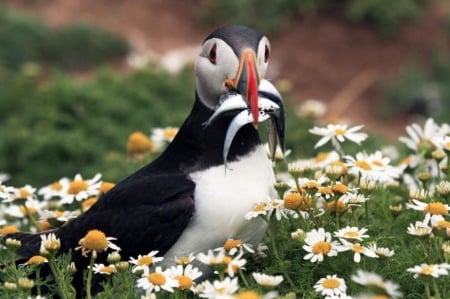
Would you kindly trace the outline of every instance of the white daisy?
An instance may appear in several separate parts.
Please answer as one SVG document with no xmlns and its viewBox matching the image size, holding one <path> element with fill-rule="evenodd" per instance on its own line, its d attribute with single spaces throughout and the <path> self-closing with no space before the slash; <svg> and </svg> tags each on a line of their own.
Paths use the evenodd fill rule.
<svg viewBox="0 0 450 299">
<path fill-rule="evenodd" d="M 319 118 L 325 115 L 327 108 L 327 107 L 325 103 L 321 101 L 313 99 L 308 99 L 303 102 L 297 107 L 295 111 L 298 116 L 302 117 L 315 118 Z"/>
<path fill-rule="evenodd" d="M 278 286 L 284 280 L 283 276 L 279 275 L 269 275 L 262 273 L 253 272 L 252 275 L 258 285 L 265 287 L 272 288 Z"/>
<path fill-rule="evenodd" d="M 369 178 L 375 182 L 386 183 L 392 183 L 395 179 L 399 178 L 402 173 L 402 169 L 394 166 L 390 165 L 390 160 L 388 157 L 384 157 L 380 151 L 376 151 L 375 153 L 369 154 L 362 152 L 357 153 L 355 157 L 348 155 L 344 157 L 344 158 L 349 169 L 348 173 L 361 178 Z"/>
<path fill-rule="evenodd" d="M 408 208 L 424 212 L 424 213 L 428 213 L 432 215 L 448 215 L 450 207 L 450 206 L 441 202 L 433 202 L 427 203 L 414 199 L 412 200 L 413 204 L 409 203 L 406 204 L 407 208 Z"/>
<path fill-rule="evenodd" d="M 413 225 L 411 222 L 407 229 L 407 232 L 408 234 L 417 236 L 422 237 L 428 236 L 432 234 L 432 229 L 427 223 L 419 221 L 416 221 Z"/>
<path fill-rule="evenodd" d="M 335 274 L 331 275 L 328 275 L 325 277 L 318 280 L 314 286 L 315 291 L 320 293 L 323 296 L 333 296 L 343 294 L 347 293 L 346 292 L 347 287 L 345 282 L 344 279 L 340 278 Z"/>
<path fill-rule="evenodd" d="M 85 200 L 90 197 L 97 196 L 99 193 L 100 188 L 102 184 L 101 178 L 101 174 L 96 174 L 92 179 L 84 180 L 80 174 L 77 174 L 72 181 L 68 184 L 64 194 L 62 194 L 60 204 L 71 204 L 74 200 L 79 201 Z"/>
<path fill-rule="evenodd" d="M 16 188 L 11 186 L 7 186 L 2 183 L 2 181 L 0 181 L 0 199 L 1 199 L 7 202 L 11 200 L 12 195 L 16 193 Z"/>
<path fill-rule="evenodd" d="M 239 289 L 238 280 L 237 278 L 232 278 L 226 277 L 223 281 L 216 280 L 212 282 L 208 281 L 208 280 L 203 283 L 201 292 L 199 293 L 199 297 L 204 298 L 218 298 L 216 299 L 223 298 L 233 298 L 232 295 Z"/>
<path fill-rule="evenodd" d="M 414 267 L 409 268 L 405 271 L 409 272 L 414 273 L 414 278 L 423 277 L 431 277 L 429 276 L 436 278 L 443 275 L 448 275 L 448 268 L 449 270 L 448 264 L 428 264 L 422 263 L 424 264 L 414 266 Z"/>
<path fill-rule="evenodd" d="M 345 124 L 339 125 L 328 124 L 326 128 L 316 127 L 309 130 L 310 133 L 316 135 L 323 136 L 316 144 L 314 147 L 315 148 L 322 146 L 331 140 L 332 145 L 337 149 L 341 148 L 340 147 L 339 142 L 342 143 L 346 140 L 351 141 L 359 145 L 369 136 L 365 133 L 357 132 L 364 126 L 361 125 L 350 128 Z"/>
<path fill-rule="evenodd" d="M 341 229 L 335 232 L 334 235 L 335 237 L 342 238 L 348 240 L 356 240 L 361 241 L 365 238 L 369 238 L 369 235 L 365 234 L 368 230 L 366 228 L 362 228 L 360 229 L 357 227 L 352 227 L 348 226 L 346 227 Z"/>
<path fill-rule="evenodd" d="M 392 257 L 395 253 L 395 251 L 388 248 L 382 247 L 377 247 L 379 246 L 375 243 L 377 242 L 370 242 L 367 247 L 372 251 L 376 253 L 379 257 Z"/>
<path fill-rule="evenodd" d="M 351 243 L 344 239 L 340 239 L 344 247 L 348 250 L 352 250 L 354 254 L 354 258 L 353 259 L 355 263 L 360 263 L 361 259 L 361 255 L 364 255 L 371 258 L 378 258 L 378 257 L 375 252 L 374 252 L 367 247 L 364 246 L 358 243 Z"/>
<path fill-rule="evenodd" d="M 303 246 L 303 249 L 308 252 L 304 257 L 305 260 L 309 260 L 314 263 L 315 262 L 322 262 L 325 256 L 337 256 L 338 252 L 347 249 L 344 247 L 340 246 L 338 242 L 332 240 L 330 232 L 325 232 L 324 228 L 319 228 L 318 230 L 314 229 L 311 231 L 306 233 L 306 236 L 304 242 L 307 244 Z"/>
<path fill-rule="evenodd" d="M 43 196 L 44 200 L 48 200 L 52 198 L 59 198 L 63 196 L 67 191 L 70 183 L 70 179 L 66 178 L 61 178 L 61 179 L 50 184 L 39 189 L 38 194 L 42 196 Z"/>
<path fill-rule="evenodd" d="M 351 278 L 354 282 L 372 289 L 380 290 L 380 294 L 387 294 L 391 299 L 401 298 L 402 294 L 399 290 L 399 285 L 391 281 L 385 281 L 382 277 L 375 273 L 371 272 L 367 272 L 362 270 L 358 270 L 356 274 L 351 276 Z"/>
<path fill-rule="evenodd" d="M 255 205 L 252 210 L 245 215 L 245 219 L 249 220 L 255 218 L 259 216 L 267 216 L 268 214 L 268 207 L 267 203 L 264 203 L 262 202 Z"/>
<path fill-rule="evenodd" d="M 444 137 L 450 133 L 450 129 L 448 125 L 443 125 L 442 127 L 436 124 L 432 118 L 429 118 L 425 123 L 423 128 L 419 125 L 415 123 L 406 127 L 406 131 L 409 136 L 405 137 L 403 136 L 399 137 L 400 142 L 404 143 L 408 148 L 418 153 L 424 151 L 429 151 L 431 152 L 433 148 L 437 146 L 437 145 L 433 143 L 433 140 Z"/>
<path fill-rule="evenodd" d="M 147 296 L 148 295 L 154 292 L 159 292 L 162 290 L 169 292 L 173 292 L 175 288 L 179 286 L 178 280 L 172 278 L 168 273 L 168 271 L 162 271 L 162 267 L 156 267 L 154 272 L 143 275 L 143 277 L 137 280 L 137 287 L 138 287 L 146 291 Z"/>
<path fill-rule="evenodd" d="M 226 256 L 224 261 L 227 265 L 226 269 L 226 273 L 231 277 L 232 277 L 241 270 L 245 270 L 245 268 L 244 267 L 247 262 L 247 260 L 242 258 L 242 254 L 240 254 L 234 257 L 230 260 L 230 259 L 231 258 Z"/>
<path fill-rule="evenodd" d="M 134 265 L 131 272 L 135 273 L 143 271 L 143 273 L 148 273 L 149 267 L 153 266 L 157 263 L 161 262 L 161 261 L 165 258 L 156 256 L 158 253 L 158 250 L 152 251 L 147 254 L 143 255 L 138 255 L 137 259 L 131 256 L 129 262 Z"/>
<path fill-rule="evenodd" d="M 245 253 L 252 253 L 256 252 L 253 249 L 251 244 L 245 243 L 240 239 L 234 239 L 230 238 L 225 241 L 225 242 L 223 246 L 215 249 L 215 251 L 219 251 L 225 249 L 228 253 L 228 254 L 232 256 L 238 253 L 242 254 Z"/>
<path fill-rule="evenodd" d="M 95 264 L 94 263 L 93 270 L 94 274 L 101 274 L 110 275 L 116 272 L 117 271 L 115 265 L 114 265 Z"/>
<path fill-rule="evenodd" d="M 53 233 L 49 233 L 51 234 L 41 234 L 40 236 L 41 240 L 40 249 L 40 253 L 42 256 L 46 256 L 46 257 L 56 252 L 60 249 L 61 245 L 60 239 L 56 237 L 57 236 Z"/>
<path fill-rule="evenodd" d="M 189 290 L 194 291 L 195 280 L 202 276 L 202 272 L 198 268 L 194 267 L 189 263 L 185 268 L 181 265 L 172 266 L 167 270 L 167 274 L 173 279 L 178 280 L 178 288 L 182 290 Z"/>
</svg>

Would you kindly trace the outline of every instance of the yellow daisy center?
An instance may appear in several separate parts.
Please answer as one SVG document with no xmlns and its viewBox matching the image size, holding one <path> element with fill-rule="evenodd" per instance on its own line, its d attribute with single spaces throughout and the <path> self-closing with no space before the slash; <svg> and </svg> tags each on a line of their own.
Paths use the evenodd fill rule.
<svg viewBox="0 0 450 299">
<path fill-rule="evenodd" d="M 318 189 L 318 192 L 322 194 L 332 194 L 332 188 L 331 188 L 327 186 L 323 187 L 319 187 Z"/>
<path fill-rule="evenodd" d="M 87 210 L 97 202 L 98 198 L 96 197 L 91 197 L 83 201 L 81 205 L 82 205 L 83 211 L 86 211 Z"/>
<path fill-rule="evenodd" d="M 178 133 L 178 129 L 176 128 L 167 128 L 163 130 L 163 134 L 164 138 L 169 139 L 173 139 L 176 135 Z"/>
<path fill-rule="evenodd" d="M 343 175 L 347 174 L 348 170 L 347 166 L 342 162 L 338 160 L 336 161 L 334 161 L 329 164 L 331 166 L 337 167 L 341 167 L 342 169 L 342 175 Z"/>
<path fill-rule="evenodd" d="M 257 292 L 253 291 L 244 291 L 240 293 L 239 293 L 236 298 L 239 299 L 257 299 L 261 298 L 259 294 Z"/>
<path fill-rule="evenodd" d="M 226 265 L 228 265 L 232 260 L 233 259 L 229 256 L 224 256 L 221 262 L 222 263 Z"/>
<path fill-rule="evenodd" d="M 359 237 L 360 234 L 358 232 L 354 231 L 348 231 L 344 233 L 344 235 L 343 233 L 344 237 L 351 238 L 355 238 Z"/>
<path fill-rule="evenodd" d="M 262 203 L 257 205 L 256 205 L 253 210 L 256 212 L 261 212 L 265 210 L 267 206 L 265 205 L 267 204 Z"/>
<path fill-rule="evenodd" d="M 337 185 L 333 185 L 331 188 L 333 192 L 340 193 L 342 194 L 348 192 L 348 188 L 349 189 L 346 185 L 342 184 L 335 184 Z"/>
<path fill-rule="evenodd" d="M 20 188 L 18 191 L 19 193 L 19 197 L 21 198 L 25 198 L 31 196 L 31 194 L 28 190 L 24 188 Z"/>
<path fill-rule="evenodd" d="M 438 221 L 437 224 L 438 228 L 445 229 L 450 229 L 450 223 L 449 221 L 441 220 L 443 221 Z"/>
<path fill-rule="evenodd" d="M 193 284 L 193 280 L 189 277 L 184 275 L 179 275 L 181 276 L 177 276 L 176 278 L 179 284 L 178 288 L 182 290 L 186 290 L 191 288 Z"/>
<path fill-rule="evenodd" d="M 161 273 L 152 273 L 147 276 L 147 278 L 148 280 L 151 284 L 159 286 L 164 285 L 166 282 L 166 277 Z"/>
<path fill-rule="evenodd" d="M 224 249 L 228 251 L 234 248 L 239 247 L 242 245 L 242 240 L 237 239 L 237 240 L 232 239 L 228 239 L 225 243 L 223 247 L 224 247 Z"/>
<path fill-rule="evenodd" d="M 148 266 L 152 264 L 153 264 L 153 257 L 149 255 L 145 255 L 140 258 L 138 258 L 137 263 L 140 266 Z"/>
<path fill-rule="evenodd" d="M 297 192 L 291 192 L 284 197 L 284 207 L 291 210 L 296 210 L 300 206 L 302 202 L 302 198 L 300 194 Z"/>
<path fill-rule="evenodd" d="M 191 261 L 191 259 L 187 256 L 183 257 L 181 257 L 177 259 L 176 263 L 180 265 L 186 265 L 190 263 Z"/>
<path fill-rule="evenodd" d="M 42 264 L 48 261 L 47 260 L 46 258 L 42 256 L 36 255 L 37 256 L 32 256 L 27 262 L 27 264 L 31 265 L 34 264 Z"/>
<path fill-rule="evenodd" d="M 355 166 L 362 169 L 367 171 L 372 170 L 372 168 L 369 163 L 368 163 L 365 161 L 356 161 L 355 164 Z"/>
<path fill-rule="evenodd" d="M 101 194 L 103 194 L 107 192 L 115 186 L 115 184 L 110 182 L 103 182 L 100 187 L 100 190 L 99 190 Z"/>
<path fill-rule="evenodd" d="M 340 282 L 336 279 L 332 278 L 327 278 L 322 282 L 322 286 L 326 289 L 334 289 L 339 287 L 340 286 Z"/>
<path fill-rule="evenodd" d="M 59 182 L 55 182 L 51 184 L 50 188 L 53 190 L 54 190 L 58 191 L 62 189 L 62 184 Z"/>
<path fill-rule="evenodd" d="M 327 203 L 326 206 L 326 210 L 330 212 L 340 212 L 344 211 L 346 207 L 344 202 L 340 200 L 336 200 L 338 201 L 332 201 Z"/>
<path fill-rule="evenodd" d="M 74 195 L 74 194 L 78 194 L 79 192 L 87 190 L 88 186 L 88 184 L 86 181 L 82 180 L 76 180 L 74 181 L 73 181 L 69 184 L 68 193 Z"/>
<path fill-rule="evenodd" d="M 336 136 L 337 135 L 344 135 L 348 132 L 344 129 L 342 128 L 338 128 L 334 130 Z"/>
<path fill-rule="evenodd" d="M 422 269 L 421 270 L 419 274 L 424 275 L 430 276 L 434 272 L 433 270 L 433 266 L 435 265 L 429 265 L 427 266 L 426 266 Z"/>
<path fill-rule="evenodd" d="M 315 162 L 322 162 L 326 160 L 329 156 L 329 153 L 320 153 L 315 157 L 314 161 L 315 159 Z"/>
<path fill-rule="evenodd" d="M 8 226 L 4 226 L 1 230 L 0 228 L 0 235 L 4 236 L 5 235 L 19 232 L 20 230 L 14 225 L 6 225 Z"/>
<path fill-rule="evenodd" d="M 99 272 L 103 273 L 107 273 L 111 274 L 116 272 L 116 271 L 115 267 L 111 266 L 105 266 L 101 268 L 100 267 Z"/>
<path fill-rule="evenodd" d="M 381 161 L 377 160 L 373 160 L 372 163 L 374 165 L 381 167 L 385 166 L 384 165 Z"/>
<path fill-rule="evenodd" d="M 314 254 L 328 254 L 331 250 L 331 244 L 328 242 L 323 241 L 319 241 L 313 245 L 312 250 Z"/>
<path fill-rule="evenodd" d="M 34 215 L 38 212 L 37 211 L 35 208 L 31 207 L 20 206 L 20 210 L 23 215 L 26 216 Z"/>
<path fill-rule="evenodd" d="M 357 243 L 353 245 L 352 250 L 357 253 L 362 253 L 364 249 L 360 244 Z"/>
<path fill-rule="evenodd" d="M 440 202 L 430 202 L 424 210 L 425 213 L 429 213 L 433 215 L 444 215 L 442 216 L 448 215 L 448 211 L 445 205 Z"/>
<path fill-rule="evenodd" d="M 95 230 L 90 230 L 80 242 L 81 243 L 80 245 L 85 248 L 89 250 L 94 250 L 98 252 L 100 252 L 106 250 L 108 246 L 108 241 L 105 234 L 102 231 L 94 229 Z"/>
<path fill-rule="evenodd" d="M 127 145 L 127 150 L 128 154 L 140 154 L 145 153 L 151 151 L 151 150 L 153 146 L 151 141 L 148 136 L 144 134 L 141 132 L 133 132 L 129 137 Z"/>
</svg>

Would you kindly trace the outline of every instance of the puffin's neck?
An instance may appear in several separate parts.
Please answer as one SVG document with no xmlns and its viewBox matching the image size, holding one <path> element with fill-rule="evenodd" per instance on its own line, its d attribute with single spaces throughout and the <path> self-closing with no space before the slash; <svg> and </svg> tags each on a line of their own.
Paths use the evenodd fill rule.
<svg viewBox="0 0 450 299">
<path fill-rule="evenodd" d="M 210 117 L 214 111 L 205 106 L 196 93 L 196 100 L 190 114 L 181 127 L 175 138 L 162 155 L 151 164 L 159 164 L 162 159 L 167 170 L 167 164 L 174 171 L 189 172 L 223 164 L 223 155 L 224 141 L 229 124 L 235 115 L 224 115 L 205 127 L 204 124 Z M 233 140 L 228 156 L 228 162 L 234 161 L 252 151 L 260 144 L 260 139 L 257 130 L 250 124 L 241 128 Z"/>
</svg>

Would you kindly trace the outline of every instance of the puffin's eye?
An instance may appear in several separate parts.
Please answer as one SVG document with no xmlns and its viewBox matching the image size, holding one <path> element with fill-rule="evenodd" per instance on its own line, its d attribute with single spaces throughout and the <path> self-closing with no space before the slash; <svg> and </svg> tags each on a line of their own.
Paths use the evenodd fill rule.
<svg viewBox="0 0 450 299">
<path fill-rule="evenodd" d="M 269 59 L 270 55 L 270 51 L 268 45 L 266 45 L 265 48 L 264 58 L 264 62 L 267 63 Z"/>
<path fill-rule="evenodd" d="M 209 61 L 214 64 L 216 63 L 216 44 L 214 44 L 212 48 L 211 48 L 209 53 L 208 56 Z"/>
</svg>

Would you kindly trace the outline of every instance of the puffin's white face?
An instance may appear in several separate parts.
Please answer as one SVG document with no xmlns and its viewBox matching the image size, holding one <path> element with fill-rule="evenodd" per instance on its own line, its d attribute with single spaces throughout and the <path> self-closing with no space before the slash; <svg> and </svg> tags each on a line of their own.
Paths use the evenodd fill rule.
<svg viewBox="0 0 450 299">
<path fill-rule="evenodd" d="M 250 85 L 247 78 L 249 72 L 254 72 L 257 87 L 260 80 L 264 79 L 270 55 L 270 44 L 267 37 L 262 36 L 256 48 L 246 47 L 233 50 L 233 48 L 222 39 L 213 37 L 205 41 L 195 64 L 196 82 L 196 88 L 198 95 L 204 104 L 211 109 L 215 109 L 222 94 L 231 90 L 237 90 L 244 95 L 247 93 L 241 88 L 247 88 L 246 84 Z M 248 69 L 253 67 L 253 71 Z"/>
</svg>

